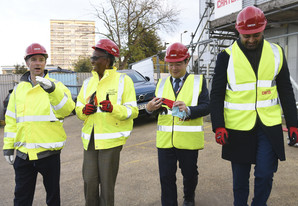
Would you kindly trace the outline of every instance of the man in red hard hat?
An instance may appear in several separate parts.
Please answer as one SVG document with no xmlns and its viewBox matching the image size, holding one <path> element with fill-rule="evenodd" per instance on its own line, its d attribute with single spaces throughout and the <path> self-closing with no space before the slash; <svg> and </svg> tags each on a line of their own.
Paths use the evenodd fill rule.
<svg viewBox="0 0 298 206">
<path fill-rule="evenodd" d="M 197 167 L 198 151 L 204 148 L 203 116 L 209 115 L 209 94 L 206 86 L 206 82 L 202 75 L 197 75 L 189 74 L 186 70 L 189 60 L 190 55 L 186 46 L 180 43 L 173 43 L 167 50 L 165 60 L 168 64 L 168 66 L 171 76 L 160 80 L 157 85 L 155 93 L 156 97 L 147 104 L 146 110 L 150 113 L 155 112 L 159 112 L 158 121 L 158 127 L 156 141 L 156 145 L 158 149 L 158 155 L 159 169 L 161 188 L 161 201 L 163 206 L 178 206 L 176 181 L 177 161 L 183 176 L 183 183 L 184 199 L 183 206 L 195 206 L 195 191 L 198 181 L 198 171 Z"/>
<path fill-rule="evenodd" d="M 285 160 L 284 142 L 283 137 L 281 111 L 283 111 L 289 133 L 290 140 L 290 144 L 294 144 L 298 142 L 297 135 L 297 115 L 296 104 L 292 87 L 289 76 L 289 71 L 284 53 L 282 49 L 279 45 L 269 42 L 264 39 L 264 32 L 267 22 L 264 14 L 260 9 L 253 6 L 248 6 L 238 14 L 236 22 L 236 28 L 239 33 L 239 39 L 228 48 L 218 54 L 212 86 L 210 107 L 212 124 L 215 135 L 216 142 L 222 145 L 222 158 L 231 161 L 233 177 L 234 206 L 241 206 L 247 205 L 249 193 L 249 181 L 251 165 L 255 165 L 254 170 L 254 195 L 252 201 L 252 206 L 265 206 L 271 192 L 274 174 L 277 170 L 278 166 L 278 160 Z"/>
<path fill-rule="evenodd" d="M 46 192 L 46 204 L 53 206 L 60 206 L 60 153 L 66 142 L 66 135 L 63 126 L 62 120 L 73 111 L 75 104 L 72 99 L 70 91 L 61 83 L 49 77 L 45 68 L 48 55 L 46 49 L 41 45 L 37 43 L 33 43 L 27 47 L 24 58 L 29 70 L 21 78 L 19 84 L 15 86 L 10 98 L 5 116 L 6 125 L 4 129 L 4 144 L 3 149 L 5 158 L 9 164 L 13 164 L 15 172 L 15 191 L 14 206 L 31 206 L 33 201 L 37 176 L 39 172 L 43 177 L 43 181 Z M 16 149 L 16 156 L 14 159 L 14 152 Z"/>
<path fill-rule="evenodd" d="M 133 82 L 129 76 L 117 72 L 117 68 L 113 66 L 115 61 L 115 57 L 119 57 L 119 48 L 114 42 L 108 39 L 102 39 L 93 47 L 94 51 L 91 57 L 91 62 L 93 66 L 92 77 L 85 80 L 77 99 L 76 112 L 78 118 L 84 121 L 81 136 L 84 148 L 83 169 L 85 204 L 87 206 L 114 206 L 114 190 L 119 167 L 120 152 L 127 139 L 130 135 L 133 127 L 133 119 L 138 116 L 138 110 L 136 100 L 136 96 Z"/>
</svg>

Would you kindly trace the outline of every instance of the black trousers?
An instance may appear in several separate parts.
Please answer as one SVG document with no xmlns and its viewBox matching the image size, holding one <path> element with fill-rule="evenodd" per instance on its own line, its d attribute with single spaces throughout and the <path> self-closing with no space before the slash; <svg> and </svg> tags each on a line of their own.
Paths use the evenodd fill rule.
<svg viewBox="0 0 298 206">
<path fill-rule="evenodd" d="M 195 191 L 198 181 L 198 172 L 197 168 L 198 150 L 188 150 L 172 148 L 168 149 L 162 149 L 158 148 L 158 153 L 159 169 L 161 188 L 161 196 L 162 206 L 178 206 L 177 199 L 176 172 L 177 172 L 177 160 L 179 163 L 179 167 L 183 176 L 184 195 L 184 199 L 188 201 L 194 201 Z"/>
<path fill-rule="evenodd" d="M 14 163 L 15 177 L 15 191 L 14 206 L 32 206 L 32 202 L 33 202 L 36 183 L 37 176 L 38 172 L 42 175 L 43 179 L 43 183 L 47 194 L 46 197 L 46 204 L 50 206 L 60 206 L 60 154 L 56 154 L 48 157 L 37 160 L 29 161 L 31 160 L 24 160 L 18 157 L 17 156 Z"/>
</svg>

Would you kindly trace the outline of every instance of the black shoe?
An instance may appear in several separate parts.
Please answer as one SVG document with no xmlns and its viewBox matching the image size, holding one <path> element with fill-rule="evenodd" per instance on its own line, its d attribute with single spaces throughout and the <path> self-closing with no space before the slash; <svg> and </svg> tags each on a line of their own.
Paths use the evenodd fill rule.
<svg viewBox="0 0 298 206">
<path fill-rule="evenodd" d="M 193 201 L 188 201 L 184 200 L 183 205 L 184 206 L 195 206 L 195 202 Z"/>
</svg>

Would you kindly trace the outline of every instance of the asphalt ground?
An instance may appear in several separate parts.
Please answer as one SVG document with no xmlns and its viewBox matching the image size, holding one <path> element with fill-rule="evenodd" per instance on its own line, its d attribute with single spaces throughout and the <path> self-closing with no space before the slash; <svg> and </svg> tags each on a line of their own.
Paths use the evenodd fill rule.
<svg viewBox="0 0 298 206">
<path fill-rule="evenodd" d="M 160 189 L 157 158 L 157 151 L 155 145 L 156 121 L 151 119 L 141 118 L 135 121 L 134 128 L 131 136 L 128 140 L 121 153 L 120 165 L 115 192 L 115 206 L 156 206 L 161 205 L 160 200 Z M 230 162 L 221 159 L 221 146 L 215 142 L 210 122 L 205 121 L 204 125 L 205 135 L 205 148 L 199 152 L 198 164 L 199 176 L 199 182 L 196 191 L 196 196 L 195 200 L 197 206 L 233 206 L 232 179 Z M 70 116 L 65 119 L 65 129 L 68 137 L 66 145 L 61 154 L 61 178 L 60 185 L 62 206 L 84 206 L 83 182 L 81 171 L 82 167 L 83 149 L 80 137 L 80 131 L 83 123 L 74 116 Z M 272 193 L 268 202 L 268 206 L 298 206 L 298 148 L 287 146 L 285 141 L 285 145 L 287 161 L 279 162 L 279 168 L 274 178 Z M 8 206 L 13 205 L 14 181 L 14 171 L 12 166 L 7 163 L 3 156 L 0 160 L 0 206 Z M 42 178 L 39 174 L 38 177 L 33 206 L 46 206 L 45 199 L 46 194 L 42 182 Z M 178 203 L 182 206 L 183 198 L 182 176 L 179 168 L 177 174 L 178 196 Z M 253 190 L 253 178 L 250 179 L 250 189 L 249 204 L 251 201 Z M 0 133 L 1 139 L 3 139 L 3 126 L 0 126 Z M 250 175 L 253 177 L 253 167 Z M 4 141 L 1 141 L 0 146 L 2 147 Z"/>
</svg>

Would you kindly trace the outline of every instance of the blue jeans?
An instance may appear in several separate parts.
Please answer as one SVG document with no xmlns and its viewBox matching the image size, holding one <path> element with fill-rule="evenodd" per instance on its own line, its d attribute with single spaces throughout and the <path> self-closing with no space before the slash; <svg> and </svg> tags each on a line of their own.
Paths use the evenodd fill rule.
<svg viewBox="0 0 298 206">
<path fill-rule="evenodd" d="M 256 158 L 256 162 L 254 174 L 255 178 L 254 185 L 254 196 L 252 202 L 252 206 L 265 206 L 271 192 L 274 172 L 278 171 L 277 170 L 278 164 L 278 160 L 277 156 L 273 150 L 272 146 L 268 139 L 268 138 L 261 128 L 259 128 L 257 133 L 258 137 L 258 142 Z M 251 164 L 241 164 L 232 162 L 233 182 L 234 202 L 234 206 L 247 206 L 247 204 L 249 193 L 249 181 L 251 166 Z"/>
<path fill-rule="evenodd" d="M 184 199 L 188 201 L 194 201 L 195 191 L 198 181 L 197 161 L 198 157 L 198 150 L 188 150 L 172 148 L 166 149 L 162 149 L 158 148 L 159 173 L 160 174 L 161 192 L 162 192 L 161 196 L 162 206 L 178 206 L 177 199 L 176 172 L 177 172 L 177 161 L 179 161 L 179 167 L 183 176 L 184 195 Z"/>
</svg>

